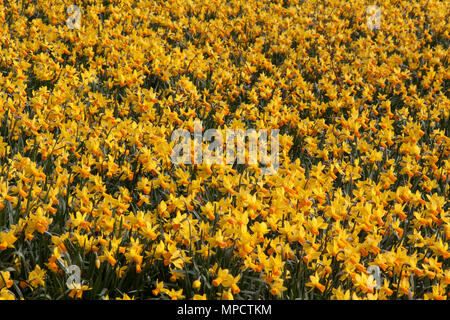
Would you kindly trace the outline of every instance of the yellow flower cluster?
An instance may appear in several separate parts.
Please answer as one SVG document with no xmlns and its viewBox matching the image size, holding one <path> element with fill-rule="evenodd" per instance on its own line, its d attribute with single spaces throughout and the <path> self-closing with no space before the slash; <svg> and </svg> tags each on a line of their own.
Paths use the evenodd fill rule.
<svg viewBox="0 0 450 320">
<path fill-rule="evenodd" d="M 446 299 L 450 298 L 450 222 L 449 207 L 450 142 L 448 5 L 445 0 L 375 1 L 382 20 L 376 28 L 369 27 L 366 0 L 295 1 L 243 0 L 136 0 L 86 1 L 0 0 L 0 293 L 0 299 L 278 299 Z M 263 175 L 260 164 L 173 164 L 171 133 L 178 128 L 193 132 L 196 119 L 207 129 L 279 129 L 279 169 L 274 175 Z M 67 10 L 73 4 L 79 11 Z"/>
</svg>

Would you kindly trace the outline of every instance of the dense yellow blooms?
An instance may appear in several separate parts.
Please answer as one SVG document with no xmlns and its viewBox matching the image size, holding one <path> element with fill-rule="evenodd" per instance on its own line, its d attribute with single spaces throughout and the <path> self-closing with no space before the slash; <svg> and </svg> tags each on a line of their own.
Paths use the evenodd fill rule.
<svg viewBox="0 0 450 320">
<path fill-rule="evenodd" d="M 449 211 L 450 137 L 448 4 L 444 1 L 374 1 L 381 13 L 379 29 L 369 27 L 366 0 L 293 1 L 243 0 L 91 1 L 0 1 L 0 276 L 0 299 L 139 299 L 157 297 L 164 299 L 449 299 L 450 218 Z M 170 157 L 175 142 L 170 140 L 173 130 L 186 129 L 193 134 L 195 120 L 201 120 L 204 128 L 229 129 L 279 129 L 279 169 L 274 175 L 263 175 L 260 164 L 173 164 Z M 75 3 L 80 9 L 80 20 L 71 25 L 74 12 L 66 9 Z"/>
</svg>

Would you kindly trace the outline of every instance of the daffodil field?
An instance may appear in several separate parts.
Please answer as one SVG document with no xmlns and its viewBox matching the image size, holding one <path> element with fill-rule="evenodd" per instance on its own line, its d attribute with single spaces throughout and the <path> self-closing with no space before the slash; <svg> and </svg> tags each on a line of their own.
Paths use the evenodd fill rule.
<svg viewBox="0 0 450 320">
<path fill-rule="evenodd" d="M 361 0 L 156 0 L 52 1 L 36 0 L 0 0 L 0 299 L 225 299 L 229 300 L 272 299 L 344 300 L 449 299 L 450 278 L 450 197 L 449 2 L 444 0 L 365 1 Z M 194 121 L 201 121 L 204 129 L 279 130 L 279 168 L 275 174 L 262 174 L 261 164 L 174 164 L 170 156 L 175 144 L 170 135 L 178 128 L 194 133 Z"/>
</svg>

